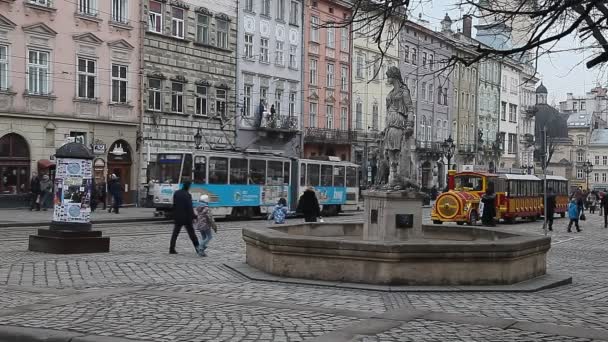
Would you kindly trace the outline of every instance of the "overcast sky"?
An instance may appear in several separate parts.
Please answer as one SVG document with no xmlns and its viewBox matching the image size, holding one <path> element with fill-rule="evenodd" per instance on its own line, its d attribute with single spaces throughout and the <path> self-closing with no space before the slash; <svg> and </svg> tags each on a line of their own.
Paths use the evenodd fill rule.
<svg viewBox="0 0 608 342">
<path fill-rule="evenodd" d="M 589 56 L 589 53 L 560 52 L 550 56 L 542 57 L 538 64 L 539 77 L 547 87 L 549 92 L 548 102 L 551 104 L 553 101 L 557 104 L 566 98 L 566 93 L 570 92 L 580 96 L 598 84 L 606 86 L 608 82 L 606 74 L 594 69 L 588 70 L 585 65 L 581 61 Z M 440 22 L 447 12 L 454 21 L 459 20 L 462 14 L 454 5 L 457 0 L 419 0 L 413 2 L 412 11 L 412 17 L 417 18 L 420 12 L 423 14 L 423 18 L 429 21 L 432 29 L 437 30 L 440 28 Z M 577 42 L 573 37 L 567 37 L 558 44 L 557 48 L 561 50 L 571 48 L 576 46 Z M 462 26 L 462 21 L 458 21 L 452 26 L 453 31 Z"/>
</svg>

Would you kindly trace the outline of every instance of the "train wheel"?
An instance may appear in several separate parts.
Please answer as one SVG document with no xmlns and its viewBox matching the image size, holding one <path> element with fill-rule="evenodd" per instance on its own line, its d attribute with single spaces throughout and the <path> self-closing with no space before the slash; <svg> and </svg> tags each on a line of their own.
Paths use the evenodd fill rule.
<svg viewBox="0 0 608 342">
<path fill-rule="evenodd" d="M 464 222 L 460 221 L 456 222 L 457 225 L 464 225 Z"/>
<path fill-rule="evenodd" d="M 504 219 L 505 223 L 509 224 L 513 224 L 514 223 L 514 219 L 512 218 L 506 218 Z"/>
<path fill-rule="evenodd" d="M 433 220 L 433 222 L 432 220 L 433 224 L 441 224 L 444 222 L 440 220 Z"/>
<path fill-rule="evenodd" d="M 561 212 L 563 213 L 560 213 L 560 217 L 563 218 L 565 217 L 565 212 Z"/>
<path fill-rule="evenodd" d="M 472 226 L 475 225 L 478 219 L 478 216 L 476 212 L 475 211 L 471 212 L 471 213 L 469 217 L 469 222 L 468 220 L 467 224 Z"/>
</svg>

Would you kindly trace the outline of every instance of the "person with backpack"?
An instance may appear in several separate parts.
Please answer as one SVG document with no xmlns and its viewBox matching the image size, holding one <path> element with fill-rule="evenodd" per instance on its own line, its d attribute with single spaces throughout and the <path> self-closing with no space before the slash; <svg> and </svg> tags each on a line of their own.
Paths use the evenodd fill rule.
<svg viewBox="0 0 608 342">
<path fill-rule="evenodd" d="M 272 212 L 268 215 L 268 219 L 274 219 L 275 224 L 284 224 L 287 213 L 288 213 L 287 202 L 285 198 L 280 198 L 274 208 Z"/>
<path fill-rule="evenodd" d="M 195 209 L 196 217 L 196 221 L 195 228 L 200 232 L 201 238 L 197 251 L 199 255 L 204 257 L 207 256 L 206 251 L 209 243 L 213 236 L 212 229 L 214 233 L 217 233 L 217 225 L 215 221 L 208 205 L 209 196 L 204 194 L 200 196 L 199 201 L 200 205 Z"/>
<path fill-rule="evenodd" d="M 568 207 L 568 216 L 570 220 L 570 221 L 568 225 L 567 232 L 572 232 L 571 229 L 572 225 L 574 224 L 577 230 L 577 232 L 581 232 L 581 230 L 579 226 L 579 207 L 577 203 L 576 199 L 572 199 Z"/>
</svg>

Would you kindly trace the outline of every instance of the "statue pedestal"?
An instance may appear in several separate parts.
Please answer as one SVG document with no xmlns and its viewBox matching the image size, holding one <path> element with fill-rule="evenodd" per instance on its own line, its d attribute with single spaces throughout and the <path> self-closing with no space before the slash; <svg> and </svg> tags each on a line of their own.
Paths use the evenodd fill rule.
<svg viewBox="0 0 608 342">
<path fill-rule="evenodd" d="M 109 252 L 110 241 L 110 237 L 102 237 L 102 232 L 91 230 L 90 223 L 88 229 L 73 229 L 69 225 L 53 222 L 50 229 L 39 229 L 37 235 L 30 235 L 29 240 L 29 250 L 37 252 L 60 254 L 97 253 L 105 253 Z"/>
<path fill-rule="evenodd" d="M 397 241 L 418 238 L 422 238 L 422 194 L 414 191 L 404 191 L 369 190 L 363 192 L 365 212 L 364 217 L 363 240 L 374 241 Z"/>
</svg>

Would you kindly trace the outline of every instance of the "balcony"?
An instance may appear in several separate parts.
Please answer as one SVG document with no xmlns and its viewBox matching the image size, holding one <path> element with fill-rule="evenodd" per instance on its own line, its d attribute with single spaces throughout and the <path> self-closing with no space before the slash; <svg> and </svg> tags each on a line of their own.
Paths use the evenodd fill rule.
<svg viewBox="0 0 608 342">
<path fill-rule="evenodd" d="M 301 130 L 300 129 L 299 118 L 295 116 L 280 116 L 278 115 L 273 118 L 270 116 L 263 118 L 260 123 L 258 129 L 258 134 L 261 136 L 273 136 L 278 135 L 281 137 L 291 137 Z"/>
<path fill-rule="evenodd" d="M 308 127 L 305 131 L 304 141 L 308 143 L 322 143 L 345 144 L 349 144 L 356 139 L 356 132 L 334 129 L 318 128 L 312 127 Z"/>
<path fill-rule="evenodd" d="M 458 144 L 457 150 L 459 154 L 465 155 L 468 154 L 473 154 L 476 152 L 475 149 L 475 145 L 473 144 Z"/>
<path fill-rule="evenodd" d="M 527 147 L 531 147 L 535 142 L 534 135 L 529 133 L 525 133 L 527 134 L 523 134 L 521 137 L 520 143 L 524 144 Z"/>
<path fill-rule="evenodd" d="M 437 160 L 443 156 L 442 142 L 438 142 L 426 141 L 416 140 L 416 151 L 420 159 L 426 159 Z"/>
</svg>

